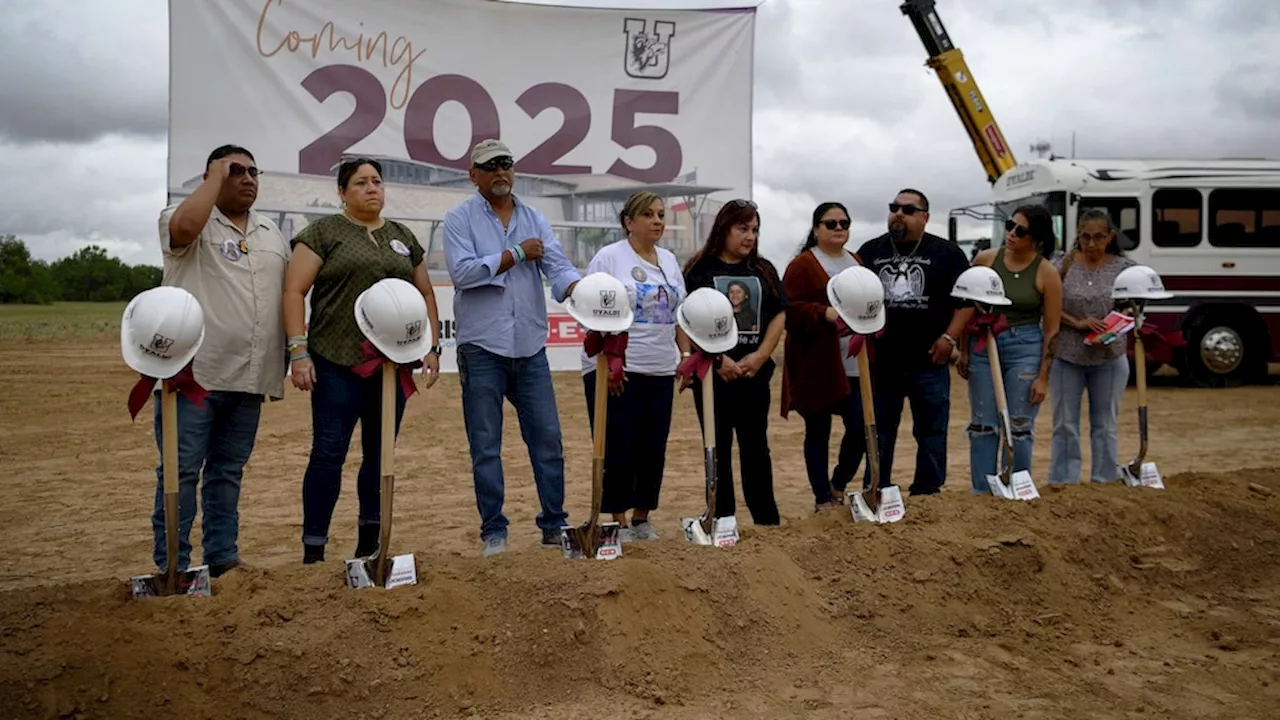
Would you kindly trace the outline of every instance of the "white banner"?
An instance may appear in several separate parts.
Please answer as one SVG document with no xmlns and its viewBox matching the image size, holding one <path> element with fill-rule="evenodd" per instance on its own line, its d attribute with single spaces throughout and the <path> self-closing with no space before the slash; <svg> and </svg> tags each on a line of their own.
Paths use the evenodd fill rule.
<svg viewBox="0 0 1280 720">
<path fill-rule="evenodd" d="M 706 10 L 612 10 L 471 0 L 170 0 L 170 64 L 169 189 L 173 203 L 199 185 L 209 152 L 226 143 L 247 147 L 263 172 L 257 206 L 290 234 L 314 217 L 338 211 L 334 173 L 343 156 L 375 156 L 383 163 L 388 217 L 412 221 L 436 277 L 444 267 L 437 235 L 443 213 L 475 191 L 467 176 L 471 147 L 483 138 L 500 137 L 516 154 L 517 193 L 546 214 L 576 264 L 584 266 L 603 236 L 582 241 L 574 234 L 616 232 L 618 210 L 627 195 L 644 186 L 673 199 L 668 222 L 690 223 L 680 241 L 687 253 L 702 243 L 695 210 L 702 201 L 750 197 L 754 8 Z M 581 339 L 558 305 L 549 302 L 549 353 L 553 370 L 576 370 Z M 446 350 L 443 369 L 456 369 L 452 347 L 452 287 L 437 287 Z"/>
<path fill-rule="evenodd" d="M 516 153 L 520 174 L 549 176 L 605 175 L 646 183 L 666 183 L 695 171 L 699 184 L 719 187 L 724 199 L 750 195 L 754 9 L 702 11 L 585 9 L 472 0 L 216 0 L 170 0 L 170 188 L 202 173 L 208 152 L 226 142 L 247 147 L 265 172 L 331 176 L 343 153 L 383 156 L 466 172 L 470 148 L 481 139 L 498 136 Z"/>
</svg>

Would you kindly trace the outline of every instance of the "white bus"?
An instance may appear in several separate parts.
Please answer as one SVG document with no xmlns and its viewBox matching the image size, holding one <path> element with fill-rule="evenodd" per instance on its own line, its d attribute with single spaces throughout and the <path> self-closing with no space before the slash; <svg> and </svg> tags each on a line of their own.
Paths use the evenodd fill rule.
<svg viewBox="0 0 1280 720">
<path fill-rule="evenodd" d="M 1175 298 L 1154 304 L 1148 317 L 1168 343 L 1147 348 L 1149 373 L 1171 361 L 1185 377 L 1202 386 L 1213 387 L 1256 381 L 1266 376 L 1268 363 L 1280 362 L 1280 160 L 1096 160 L 1055 158 L 1027 161 L 1004 174 L 993 186 L 993 201 L 984 205 L 985 212 L 963 207 L 951 212 L 951 239 L 956 240 L 956 216 L 965 215 L 992 220 L 992 244 L 1004 242 L 1004 222 L 1020 204 L 1042 204 L 1053 214 L 1061 249 L 1074 245 L 1076 220 L 1082 209 L 1101 208 L 1109 212 L 1128 258 L 1156 269 Z"/>
</svg>

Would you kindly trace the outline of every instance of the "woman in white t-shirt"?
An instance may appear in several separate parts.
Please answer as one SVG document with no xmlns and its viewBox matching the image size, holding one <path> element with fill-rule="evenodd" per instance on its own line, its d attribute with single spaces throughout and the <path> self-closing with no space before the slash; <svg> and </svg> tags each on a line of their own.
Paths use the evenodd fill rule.
<svg viewBox="0 0 1280 720">
<path fill-rule="evenodd" d="M 586 272 L 605 272 L 619 279 L 626 287 L 634 315 L 625 353 L 625 379 L 620 389 L 611 389 L 607 407 L 606 442 L 601 510 L 623 526 L 623 541 L 657 539 L 648 516 L 658 506 L 673 405 L 675 375 L 679 359 L 675 310 L 686 294 L 684 279 L 674 253 L 657 245 L 665 229 L 665 207 L 660 197 L 650 192 L 635 192 L 619 215 L 626 238 L 602 247 L 591 260 Z M 595 360 L 586 356 L 585 349 L 582 355 L 583 380 L 589 416 L 594 427 Z M 630 523 L 625 515 L 628 510 L 632 512 Z"/>
</svg>

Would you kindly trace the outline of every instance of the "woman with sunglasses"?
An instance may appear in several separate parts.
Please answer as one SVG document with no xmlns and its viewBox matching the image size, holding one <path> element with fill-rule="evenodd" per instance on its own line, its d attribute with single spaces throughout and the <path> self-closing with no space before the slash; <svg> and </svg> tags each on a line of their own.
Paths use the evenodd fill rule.
<svg viewBox="0 0 1280 720">
<path fill-rule="evenodd" d="M 1082 396 L 1088 391 L 1092 482 L 1105 483 L 1120 478 L 1118 423 L 1120 404 L 1130 371 L 1127 355 L 1127 335 L 1122 335 L 1109 342 L 1085 343 L 1088 336 L 1105 330 L 1105 319 L 1115 305 L 1110 295 L 1116 275 L 1135 263 L 1125 258 L 1109 215 L 1105 209 L 1092 208 L 1080 212 L 1075 247 L 1058 262 L 1063 288 L 1062 330 L 1051 376 L 1053 431 L 1049 471 L 1046 480 L 1050 483 L 1078 483 L 1082 468 L 1080 445 L 1080 408 Z"/>
<path fill-rule="evenodd" d="M 622 526 L 622 541 L 657 539 L 649 515 L 658 506 L 673 405 L 675 375 L 678 362 L 677 336 L 684 336 L 675 319 L 675 309 L 685 295 L 685 285 L 676 256 L 658 245 L 665 230 L 665 207 L 659 195 L 642 190 L 632 195 L 619 215 L 624 238 L 601 248 L 589 263 L 587 273 L 605 272 L 620 280 L 627 289 L 634 319 L 629 331 L 622 383 L 610 382 L 601 509 Z M 582 353 L 583 381 L 589 418 L 594 427 L 594 396 L 597 381 L 595 359 Z M 629 524 L 626 511 L 632 512 Z"/>
<path fill-rule="evenodd" d="M 1051 263 L 1043 261 L 1056 245 L 1052 216 L 1044 206 L 1032 205 L 1018 207 L 1007 222 L 1004 246 L 985 250 L 976 256 L 973 264 L 992 267 L 1003 281 L 1005 294 L 1013 303 L 1003 308 L 1001 321 L 993 328 L 1004 381 L 1013 446 L 1012 471 L 1030 470 L 1034 438 L 1034 428 L 1040 405 L 1048 393 L 1049 378 L 1059 340 L 1063 292 L 1061 277 Z M 972 491 L 978 495 L 991 492 L 985 476 L 996 473 L 1000 439 L 1000 426 L 987 350 L 974 351 L 972 346 L 980 340 L 977 331 L 965 339 L 959 369 L 962 376 L 967 378 L 970 392 L 971 420 L 969 428 Z"/>
<path fill-rule="evenodd" d="M 839 333 L 838 316 L 828 301 L 826 290 L 829 279 L 849 267 L 861 264 L 859 257 L 844 248 L 849 239 L 850 218 L 844 205 L 827 201 L 814 208 L 811 230 L 799 254 L 788 264 L 782 283 L 788 300 L 782 388 L 782 415 L 785 419 L 793 409 L 805 420 L 804 453 L 806 471 L 814 494 L 815 512 L 822 512 L 842 504 L 845 489 L 854 476 L 866 451 L 860 393 L 857 389 L 859 369 L 856 355 L 849 356 L 850 336 Z M 841 417 L 845 429 L 834 473 L 828 474 L 829 446 L 833 416 Z"/>
<path fill-rule="evenodd" d="M 711 286 L 728 296 L 731 284 L 739 283 L 745 288 L 757 316 L 753 318 L 734 317 L 739 329 L 737 346 L 721 356 L 715 375 L 715 434 L 718 481 L 715 513 L 718 518 L 735 515 L 736 505 L 732 475 L 731 447 L 736 432 L 741 468 L 743 498 L 756 525 L 775 525 L 781 522 L 774 495 L 771 459 L 767 435 L 768 415 L 771 398 L 770 382 L 775 366 L 771 356 L 781 337 L 785 322 L 785 300 L 776 268 L 758 253 L 759 214 L 753 201 L 738 199 L 725 204 L 717 214 L 703 248 L 693 255 L 684 266 L 684 279 L 689 292 Z M 689 357 L 692 348 L 688 337 L 678 336 L 682 357 Z M 704 421 L 701 392 L 693 393 L 700 424 Z M 680 390 L 699 382 L 682 376 Z"/>
<path fill-rule="evenodd" d="M 411 231 L 401 223 L 383 218 L 384 190 L 379 162 L 367 158 L 344 161 L 336 173 L 342 212 L 310 223 L 293 239 L 294 250 L 286 273 L 283 306 L 294 387 L 311 393 L 313 440 L 309 460 L 302 482 L 304 563 L 323 561 L 331 518 L 341 490 L 342 471 L 356 423 L 362 426 L 362 460 L 357 479 L 359 501 L 357 557 L 365 557 L 377 549 L 380 521 L 381 374 L 363 378 L 352 369 L 366 361 L 364 336 L 356 324 L 354 306 L 359 295 L 381 279 L 399 278 L 413 283 L 422 294 L 428 307 L 432 346 L 424 361 L 427 388 L 437 381 L 439 369 L 439 329 L 437 308 L 421 245 Z M 397 382 L 395 422 L 397 436 L 407 399 Z M 305 298 L 310 291 L 312 311 L 308 327 L 305 317 Z"/>
</svg>

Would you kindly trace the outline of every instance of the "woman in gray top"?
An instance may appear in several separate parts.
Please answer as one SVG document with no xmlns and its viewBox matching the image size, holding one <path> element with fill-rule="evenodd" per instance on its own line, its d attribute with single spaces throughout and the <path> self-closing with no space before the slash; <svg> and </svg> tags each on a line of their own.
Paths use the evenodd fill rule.
<svg viewBox="0 0 1280 720">
<path fill-rule="evenodd" d="M 1135 263 L 1123 257 L 1116 234 L 1106 210 L 1091 209 L 1082 212 L 1078 222 L 1076 247 L 1055 261 L 1063 280 L 1062 325 L 1050 381 L 1053 427 L 1050 466 L 1047 481 L 1051 483 L 1077 483 L 1082 469 L 1080 442 L 1080 415 L 1081 399 L 1086 389 L 1089 395 L 1089 416 L 1093 482 L 1109 482 L 1120 477 L 1117 419 L 1129 372 L 1127 356 L 1127 334 L 1117 337 L 1108 344 L 1085 344 L 1085 337 L 1103 328 L 1105 319 L 1114 306 L 1111 296 L 1113 282 L 1117 274 Z"/>
</svg>

